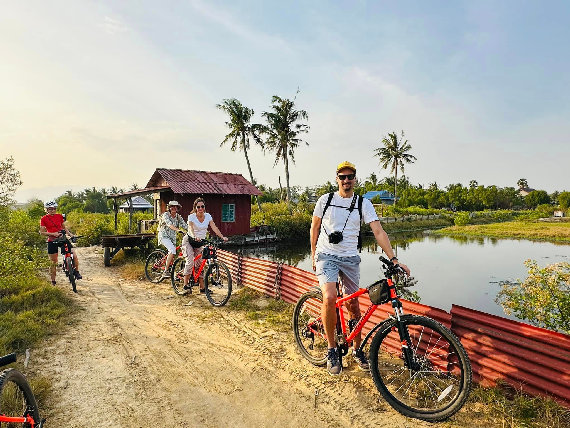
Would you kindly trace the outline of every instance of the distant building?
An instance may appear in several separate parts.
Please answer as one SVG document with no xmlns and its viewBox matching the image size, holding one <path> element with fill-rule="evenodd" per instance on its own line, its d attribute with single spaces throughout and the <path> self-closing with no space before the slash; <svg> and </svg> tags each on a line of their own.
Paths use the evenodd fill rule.
<svg viewBox="0 0 570 428">
<path fill-rule="evenodd" d="M 371 200 L 378 196 L 383 204 L 389 205 L 393 205 L 394 203 L 394 195 L 387 191 L 381 190 L 383 191 L 370 191 L 364 194 L 363 197 L 364 198 Z"/>
<path fill-rule="evenodd" d="M 135 196 L 131 198 L 132 202 L 132 208 L 133 212 L 151 212 L 154 206 L 145 199 L 140 196 Z M 128 201 L 119 206 L 119 212 L 129 212 L 129 205 Z"/>
<path fill-rule="evenodd" d="M 523 197 L 527 196 L 530 192 L 536 190 L 528 187 L 522 187 L 520 188 L 519 189 L 519 195 Z"/>
</svg>

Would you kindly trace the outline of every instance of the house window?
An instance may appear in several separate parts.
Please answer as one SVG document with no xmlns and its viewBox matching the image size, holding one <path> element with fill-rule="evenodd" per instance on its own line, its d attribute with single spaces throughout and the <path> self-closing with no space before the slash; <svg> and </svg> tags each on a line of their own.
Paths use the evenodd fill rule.
<svg viewBox="0 0 570 428">
<path fill-rule="evenodd" d="M 222 207 L 222 222 L 235 222 L 235 204 L 223 204 Z"/>
</svg>

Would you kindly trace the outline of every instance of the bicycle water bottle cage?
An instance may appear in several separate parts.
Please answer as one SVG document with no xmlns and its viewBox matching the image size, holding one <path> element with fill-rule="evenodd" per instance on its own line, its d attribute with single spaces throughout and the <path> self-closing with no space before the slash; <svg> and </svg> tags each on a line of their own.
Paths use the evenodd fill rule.
<svg viewBox="0 0 570 428">
<path fill-rule="evenodd" d="M 373 304 L 378 305 L 386 303 L 390 300 L 390 295 L 388 287 L 387 279 L 382 279 L 377 281 L 369 287 L 369 296 L 370 300 Z"/>
</svg>

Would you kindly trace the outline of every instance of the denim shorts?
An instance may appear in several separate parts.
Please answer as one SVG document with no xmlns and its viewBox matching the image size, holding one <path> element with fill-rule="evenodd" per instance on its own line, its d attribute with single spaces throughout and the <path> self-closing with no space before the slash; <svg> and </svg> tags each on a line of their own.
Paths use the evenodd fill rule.
<svg viewBox="0 0 570 428">
<path fill-rule="evenodd" d="M 318 253 L 315 260 L 316 270 L 316 275 L 321 286 L 327 283 L 338 281 L 339 273 L 341 274 L 343 293 L 346 295 L 356 292 L 359 288 L 360 271 L 359 266 L 361 259 L 359 255 L 344 257 L 322 253 Z"/>
</svg>

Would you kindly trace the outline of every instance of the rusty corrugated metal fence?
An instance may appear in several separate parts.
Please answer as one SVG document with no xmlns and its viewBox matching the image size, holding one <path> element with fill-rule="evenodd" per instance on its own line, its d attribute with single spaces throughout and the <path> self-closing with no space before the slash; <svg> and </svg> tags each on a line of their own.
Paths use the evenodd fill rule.
<svg viewBox="0 0 570 428">
<path fill-rule="evenodd" d="M 570 336 L 466 308 L 454 304 L 450 313 L 437 308 L 402 300 L 405 312 L 418 315 L 424 315 L 437 320 L 448 327 L 459 337 L 467 352 L 472 363 L 474 380 L 484 386 L 491 386 L 501 380 L 529 394 L 550 397 L 566 407 L 570 407 Z M 296 303 L 300 296 L 312 287 L 319 286 L 315 274 L 281 263 L 246 257 L 220 249 L 218 257 L 228 265 L 236 285 L 245 286 L 292 304 Z M 377 309 L 363 329 L 364 334 L 392 313 L 391 304 L 384 304 Z M 361 308 L 366 308 L 370 303 L 367 295 L 361 297 Z"/>
</svg>

